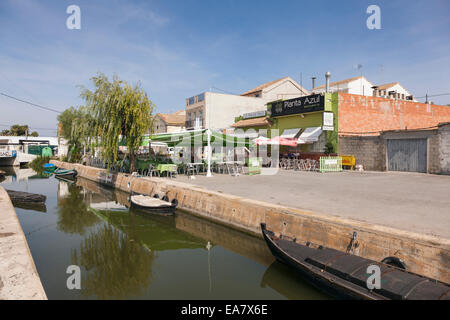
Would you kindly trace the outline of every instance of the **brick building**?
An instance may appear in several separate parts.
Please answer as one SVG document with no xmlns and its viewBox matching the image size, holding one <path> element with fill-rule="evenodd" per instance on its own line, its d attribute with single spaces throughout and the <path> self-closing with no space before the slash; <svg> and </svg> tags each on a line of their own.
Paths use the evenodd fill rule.
<svg viewBox="0 0 450 320">
<path fill-rule="evenodd" d="M 450 117 L 450 107 L 409 101 L 338 93 L 338 112 L 339 154 L 355 155 L 357 163 L 362 165 L 367 170 L 377 170 L 408 171 L 449 174 L 450 170 Z"/>
</svg>

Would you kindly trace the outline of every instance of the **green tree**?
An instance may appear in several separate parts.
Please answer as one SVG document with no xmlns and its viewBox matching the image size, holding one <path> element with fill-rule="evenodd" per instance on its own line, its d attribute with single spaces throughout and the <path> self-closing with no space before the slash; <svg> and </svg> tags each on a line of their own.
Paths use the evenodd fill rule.
<svg viewBox="0 0 450 320">
<path fill-rule="evenodd" d="M 39 135 L 37 131 L 34 131 L 29 135 L 33 137 L 38 137 Z"/>
<path fill-rule="evenodd" d="M 24 125 L 14 124 L 16 125 L 12 125 L 9 130 L 5 129 L 6 130 L 2 130 L 1 135 L 18 136 L 26 136 L 29 130 L 29 126 L 28 125 Z"/>
<path fill-rule="evenodd" d="M 92 91 L 83 87 L 81 96 L 86 102 L 87 114 L 91 116 L 89 130 L 83 131 L 101 147 L 103 157 L 110 164 L 118 160 L 118 153 L 119 143 L 121 136 L 124 138 L 127 149 L 127 155 L 130 160 L 130 169 L 132 173 L 136 169 L 135 158 L 135 152 L 140 145 L 144 134 L 150 133 L 151 128 L 152 114 L 155 107 L 141 87 L 139 83 L 133 86 L 120 79 L 115 74 L 111 82 L 104 74 L 100 73 L 91 79 L 96 88 Z"/>
<path fill-rule="evenodd" d="M 83 145 L 87 146 L 89 144 L 93 129 L 93 120 L 86 107 L 81 107 L 77 108 L 71 107 L 67 109 L 57 117 L 59 125 L 59 134 L 68 141 L 69 153 L 69 161 L 76 162 L 81 159 L 81 152 Z"/>
<path fill-rule="evenodd" d="M 23 136 L 27 135 L 29 129 L 28 125 L 19 125 L 18 124 L 11 126 L 10 130 L 11 134 L 11 135 L 16 136 Z"/>
</svg>

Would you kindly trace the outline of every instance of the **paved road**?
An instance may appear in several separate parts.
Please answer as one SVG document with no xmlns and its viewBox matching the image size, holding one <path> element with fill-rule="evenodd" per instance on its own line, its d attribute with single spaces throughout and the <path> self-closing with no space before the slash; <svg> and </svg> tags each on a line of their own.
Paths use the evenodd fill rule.
<svg viewBox="0 0 450 320">
<path fill-rule="evenodd" d="M 207 189 L 311 211 L 321 214 L 333 215 L 352 219 L 450 239 L 450 176 L 445 176 L 409 173 L 385 172 L 355 172 L 325 173 L 290 171 L 281 170 L 275 175 L 262 175 L 233 177 L 222 174 L 215 174 L 211 179 L 204 176 L 197 176 L 195 180 L 188 180 L 186 176 L 181 175 L 176 179 L 201 186 Z"/>
</svg>

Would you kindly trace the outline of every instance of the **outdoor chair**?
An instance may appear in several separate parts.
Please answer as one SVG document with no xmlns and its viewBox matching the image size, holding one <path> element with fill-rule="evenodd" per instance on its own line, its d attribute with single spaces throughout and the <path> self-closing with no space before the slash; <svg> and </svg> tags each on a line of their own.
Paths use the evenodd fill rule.
<svg viewBox="0 0 450 320">
<path fill-rule="evenodd" d="M 187 167 L 186 173 L 188 176 L 192 176 L 196 174 L 196 169 L 194 165 L 190 164 L 188 164 Z"/>
<path fill-rule="evenodd" d="M 220 164 L 218 164 L 218 173 L 223 173 L 221 174 L 226 173 L 224 172 L 228 169 L 227 168 L 226 164 L 222 163 Z"/>
<path fill-rule="evenodd" d="M 176 177 L 177 177 L 178 173 L 177 168 L 178 170 L 177 166 L 172 166 L 168 172 L 167 170 L 167 176 L 171 178 Z"/>
<path fill-rule="evenodd" d="M 147 172 L 147 176 L 148 176 L 152 177 L 153 175 L 158 176 L 160 175 L 158 170 L 151 164 L 149 164 Z"/>
<path fill-rule="evenodd" d="M 187 170 L 187 165 L 185 163 L 181 163 L 178 167 L 177 169 L 179 174 L 185 174 Z"/>
</svg>

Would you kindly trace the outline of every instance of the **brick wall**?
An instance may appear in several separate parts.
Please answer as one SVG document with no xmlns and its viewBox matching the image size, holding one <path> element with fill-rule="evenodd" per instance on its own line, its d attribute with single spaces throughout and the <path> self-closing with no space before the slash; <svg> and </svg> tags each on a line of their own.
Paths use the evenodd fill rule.
<svg viewBox="0 0 450 320">
<path fill-rule="evenodd" d="M 432 105 L 406 101 L 356 95 L 344 93 L 339 93 L 338 115 L 339 119 L 339 134 L 350 133 L 394 130 L 415 129 L 436 126 L 440 123 L 445 122 L 450 122 L 450 106 Z"/>
<path fill-rule="evenodd" d="M 386 170 L 385 147 L 385 141 L 379 136 L 339 136 L 339 155 L 354 155 L 356 160 L 356 165 L 363 165 L 364 170 L 377 171 L 382 171 Z"/>
</svg>

